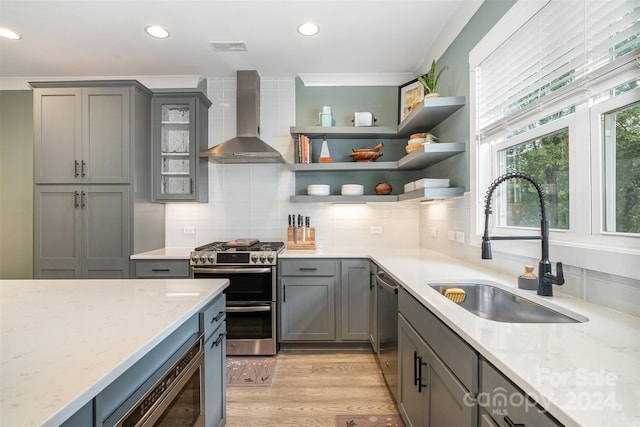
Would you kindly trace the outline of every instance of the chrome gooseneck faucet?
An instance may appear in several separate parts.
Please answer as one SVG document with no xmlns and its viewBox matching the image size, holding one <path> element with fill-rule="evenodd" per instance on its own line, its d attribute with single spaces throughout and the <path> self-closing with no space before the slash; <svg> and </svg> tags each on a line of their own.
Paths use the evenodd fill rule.
<svg viewBox="0 0 640 427">
<path fill-rule="evenodd" d="M 538 273 L 538 287 L 537 294 L 544 296 L 553 296 L 553 284 L 558 285 L 564 284 L 563 270 L 561 261 L 556 263 L 557 276 L 552 275 L 552 267 L 549 258 L 549 222 L 547 218 L 543 191 L 539 183 L 529 176 L 519 172 L 511 172 L 503 175 L 496 179 L 490 186 L 487 191 L 485 198 L 485 223 L 484 234 L 482 240 L 481 254 L 482 259 L 492 259 L 491 248 L 491 240 L 541 240 L 541 249 L 542 253 Z M 536 189 L 539 199 L 541 214 L 541 236 L 489 236 L 489 216 L 492 214 L 491 205 L 492 196 L 495 189 L 501 184 L 509 179 L 522 179 L 531 183 Z"/>
</svg>

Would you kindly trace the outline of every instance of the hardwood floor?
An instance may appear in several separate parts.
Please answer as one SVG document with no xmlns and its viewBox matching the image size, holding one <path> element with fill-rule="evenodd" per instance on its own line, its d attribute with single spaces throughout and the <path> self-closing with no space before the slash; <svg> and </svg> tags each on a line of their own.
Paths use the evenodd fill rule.
<svg viewBox="0 0 640 427">
<path fill-rule="evenodd" d="M 394 402 L 387 388 L 374 355 L 367 353 L 314 353 L 282 352 L 277 355 L 277 365 L 272 385 L 268 387 L 227 387 L 227 427 L 335 427 L 335 416 L 351 414 L 389 414 L 398 412 Z"/>
</svg>

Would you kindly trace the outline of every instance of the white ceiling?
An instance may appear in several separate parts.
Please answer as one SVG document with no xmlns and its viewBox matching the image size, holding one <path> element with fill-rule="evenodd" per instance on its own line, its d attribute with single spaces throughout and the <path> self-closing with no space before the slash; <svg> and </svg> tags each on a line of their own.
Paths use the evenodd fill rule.
<svg viewBox="0 0 640 427">
<path fill-rule="evenodd" d="M 310 85 L 315 80 L 338 84 L 339 77 L 346 81 L 359 80 L 360 84 L 398 84 L 425 71 L 432 58 L 438 58 L 476 11 L 483 0 L 254 0 L 108 0 L 0 0 L 0 27 L 9 27 L 23 36 L 19 41 L 0 39 L 0 87 L 6 89 L 36 78 L 138 78 L 146 84 L 158 87 L 173 79 L 174 86 L 183 76 L 182 88 L 190 78 L 196 84 L 201 78 L 233 77 L 238 69 L 257 69 L 263 77 L 291 77 L 302 74 Z M 244 41 L 248 48 L 247 52 L 215 53 L 209 44 L 213 41 Z M 296 33 L 297 24 L 311 20 L 320 26 L 320 33 L 314 37 L 303 37 Z M 165 40 L 153 39 L 145 34 L 144 26 L 158 24 L 169 30 L 171 37 Z"/>
</svg>

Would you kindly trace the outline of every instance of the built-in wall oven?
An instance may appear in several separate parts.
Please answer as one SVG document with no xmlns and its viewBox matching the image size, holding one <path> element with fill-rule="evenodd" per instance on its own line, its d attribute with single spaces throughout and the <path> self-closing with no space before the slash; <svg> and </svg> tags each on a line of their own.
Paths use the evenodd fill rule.
<svg viewBox="0 0 640 427">
<path fill-rule="evenodd" d="M 228 278 L 230 283 L 226 290 L 227 355 L 273 355 L 277 353 L 276 320 L 276 272 L 277 256 L 284 248 L 284 242 L 261 242 L 256 239 L 240 239 L 230 242 L 216 242 L 196 248 L 191 255 L 190 266 L 191 278 Z"/>
<path fill-rule="evenodd" d="M 143 395 L 135 400 L 129 399 L 105 421 L 104 425 L 119 427 L 173 427 L 177 426 L 194 427 L 204 427 L 205 423 L 204 418 L 204 358 L 203 337 L 194 335 L 148 380 L 139 388 L 146 391 Z"/>
</svg>

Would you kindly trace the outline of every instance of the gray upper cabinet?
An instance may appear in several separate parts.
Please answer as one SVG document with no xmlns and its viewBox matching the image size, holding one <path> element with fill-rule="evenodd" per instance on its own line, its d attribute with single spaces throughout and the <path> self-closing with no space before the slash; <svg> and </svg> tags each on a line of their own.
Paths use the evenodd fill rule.
<svg viewBox="0 0 640 427">
<path fill-rule="evenodd" d="M 153 201 L 192 201 L 206 202 L 208 198 L 208 159 L 199 156 L 200 151 L 208 149 L 208 109 L 211 103 L 201 92 L 186 93 L 177 93 L 155 94 L 152 101 L 153 181 Z"/>
<path fill-rule="evenodd" d="M 125 80 L 94 81 L 32 82 L 34 100 L 34 278 L 128 278 L 130 274 L 130 254 L 156 249 L 164 246 L 164 206 L 151 201 L 151 92 L 137 81 Z"/>
<path fill-rule="evenodd" d="M 34 181 L 39 184 L 50 183 L 122 184 L 130 182 L 131 174 L 130 163 L 131 89 L 126 87 L 88 87 L 84 88 L 64 87 L 40 87 L 45 84 L 33 83 L 34 89 L 34 134 L 35 138 Z"/>
</svg>

